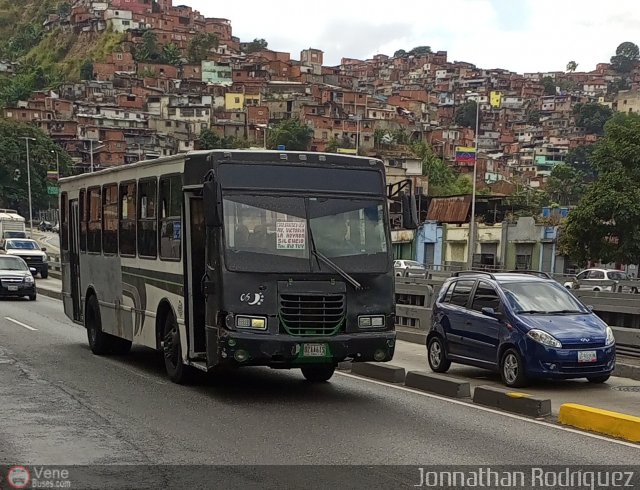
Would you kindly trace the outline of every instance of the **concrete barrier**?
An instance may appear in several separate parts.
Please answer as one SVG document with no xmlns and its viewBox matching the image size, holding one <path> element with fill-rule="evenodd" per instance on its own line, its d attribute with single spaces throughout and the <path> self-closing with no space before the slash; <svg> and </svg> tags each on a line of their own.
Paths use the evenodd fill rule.
<svg viewBox="0 0 640 490">
<path fill-rule="evenodd" d="M 405 386 L 428 392 L 434 393 L 455 398 L 467 398 L 471 396 L 470 383 L 453 378 L 448 376 L 416 371 L 411 371 L 406 374 L 405 382 Z"/>
<path fill-rule="evenodd" d="M 391 383 L 403 383 L 405 380 L 405 369 L 403 368 L 387 364 L 367 362 L 352 363 L 351 373 Z"/>
<path fill-rule="evenodd" d="M 532 396 L 528 394 L 487 386 L 479 386 L 474 389 L 473 398 L 473 402 L 478 404 L 495 408 L 532 417 L 544 417 L 551 414 L 551 401 L 548 399 L 544 399 Z"/>
<path fill-rule="evenodd" d="M 560 406 L 558 421 L 562 424 L 567 425 L 581 429 L 600 433 L 634 442 L 640 442 L 640 417 L 604 410 L 582 405 L 569 403 Z"/>
<path fill-rule="evenodd" d="M 36 283 L 36 288 L 37 294 L 49 297 L 54 299 L 61 300 L 62 300 L 62 292 L 39 286 L 38 285 L 37 280 Z"/>
</svg>

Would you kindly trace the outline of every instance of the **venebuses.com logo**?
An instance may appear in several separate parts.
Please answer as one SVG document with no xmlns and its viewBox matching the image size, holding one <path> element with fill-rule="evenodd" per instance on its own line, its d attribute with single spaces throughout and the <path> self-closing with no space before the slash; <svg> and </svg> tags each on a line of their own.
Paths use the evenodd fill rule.
<svg viewBox="0 0 640 490">
<path fill-rule="evenodd" d="M 13 466 L 9 468 L 6 476 L 6 480 L 10 487 L 14 489 L 24 489 L 28 487 L 31 481 L 31 476 L 29 471 L 27 467 L 23 466 Z"/>
</svg>

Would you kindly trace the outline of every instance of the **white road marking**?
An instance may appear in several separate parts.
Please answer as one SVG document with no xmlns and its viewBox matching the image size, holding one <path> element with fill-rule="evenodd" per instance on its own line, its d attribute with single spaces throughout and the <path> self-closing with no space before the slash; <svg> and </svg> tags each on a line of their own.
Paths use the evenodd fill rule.
<svg viewBox="0 0 640 490">
<path fill-rule="evenodd" d="M 31 331 L 36 331 L 39 329 L 30 326 L 12 318 L 8 317 L 3 317 L 7 320 L 22 327 Z"/>
<path fill-rule="evenodd" d="M 582 431 L 568 427 L 536 419 L 529 418 L 472 403 L 445 397 L 417 390 L 404 386 L 391 384 L 373 379 L 362 377 L 347 373 L 336 371 L 336 374 L 347 377 L 374 384 L 385 386 L 402 391 L 413 393 L 424 397 L 436 399 L 459 405 L 470 407 L 478 410 L 501 415 L 506 417 L 563 431 L 581 435 L 587 437 L 633 448 L 640 449 L 640 445 L 630 442 L 620 440 L 588 432 Z"/>
</svg>

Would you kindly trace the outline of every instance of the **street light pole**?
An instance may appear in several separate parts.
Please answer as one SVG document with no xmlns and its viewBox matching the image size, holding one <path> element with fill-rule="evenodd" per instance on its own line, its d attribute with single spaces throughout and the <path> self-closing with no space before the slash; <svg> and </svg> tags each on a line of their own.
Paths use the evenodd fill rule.
<svg viewBox="0 0 640 490">
<path fill-rule="evenodd" d="M 468 268 L 470 271 L 473 267 L 473 259 L 475 250 L 476 228 L 475 218 L 476 200 L 477 167 L 478 161 L 478 143 L 479 121 L 480 108 L 479 95 L 476 101 L 476 113 L 475 136 L 475 150 L 473 174 L 472 191 L 471 214 L 469 230 Z"/>
<path fill-rule="evenodd" d="M 90 172 L 93 173 L 94 169 L 93 147 L 93 140 L 90 139 Z"/>
<path fill-rule="evenodd" d="M 30 162 L 29 141 L 36 141 L 35 138 L 27 137 L 22 137 L 26 142 L 26 157 L 27 167 L 28 189 L 28 196 L 29 218 L 29 224 L 31 237 L 33 234 L 32 223 L 33 219 L 32 208 L 31 182 L 30 175 Z"/>
</svg>

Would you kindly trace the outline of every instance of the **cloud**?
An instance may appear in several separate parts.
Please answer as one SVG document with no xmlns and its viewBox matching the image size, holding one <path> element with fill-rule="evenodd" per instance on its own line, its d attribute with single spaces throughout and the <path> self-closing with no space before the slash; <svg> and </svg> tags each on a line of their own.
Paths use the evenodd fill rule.
<svg viewBox="0 0 640 490">
<path fill-rule="evenodd" d="M 325 0 L 319 4 L 285 0 L 268 2 L 253 0 L 234 2 L 213 3 L 208 0 L 179 0 L 208 16 L 229 18 L 235 34 L 245 41 L 264 37 L 272 49 L 290 52 L 295 59 L 301 50 L 311 47 L 324 50 L 326 64 L 339 64 L 341 57 L 366 58 L 380 52 L 390 55 L 399 48 L 407 50 L 420 45 L 430 45 L 432 49 L 448 51 L 450 60 L 467 61 L 483 68 L 503 68 L 520 72 L 563 70 L 569 60 L 576 60 L 584 70 L 593 70 L 598 62 L 607 62 L 619 44 L 625 41 L 640 43 L 637 27 L 640 23 L 640 11 L 637 7 L 637 0 L 617 0 L 607 4 L 594 0 L 451 0 L 445 2 L 430 0 L 406 0 L 401 3 L 374 1 L 365 3 L 340 0 Z"/>
</svg>

